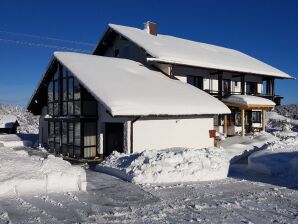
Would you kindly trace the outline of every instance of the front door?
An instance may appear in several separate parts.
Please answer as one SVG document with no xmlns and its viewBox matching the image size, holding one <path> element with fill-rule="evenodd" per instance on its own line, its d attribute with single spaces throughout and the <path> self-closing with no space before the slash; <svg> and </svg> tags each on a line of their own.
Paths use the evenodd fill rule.
<svg viewBox="0 0 298 224">
<path fill-rule="evenodd" d="M 113 151 L 123 152 L 123 145 L 124 135 L 123 130 L 124 132 L 123 123 L 106 123 L 105 126 L 105 146 L 104 155 L 105 157 L 110 155 Z"/>
<path fill-rule="evenodd" d="M 252 112 L 251 110 L 247 110 L 246 113 L 246 132 L 249 133 L 252 131 Z"/>
</svg>

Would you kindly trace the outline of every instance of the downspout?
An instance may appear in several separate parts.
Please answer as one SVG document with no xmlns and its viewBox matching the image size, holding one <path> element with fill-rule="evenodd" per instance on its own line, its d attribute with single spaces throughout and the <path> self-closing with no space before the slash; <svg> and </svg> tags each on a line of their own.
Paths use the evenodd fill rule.
<svg viewBox="0 0 298 224">
<path fill-rule="evenodd" d="M 137 120 L 141 118 L 141 116 L 139 116 L 137 117 L 131 121 L 130 130 L 130 153 L 133 153 L 133 125 Z"/>
</svg>

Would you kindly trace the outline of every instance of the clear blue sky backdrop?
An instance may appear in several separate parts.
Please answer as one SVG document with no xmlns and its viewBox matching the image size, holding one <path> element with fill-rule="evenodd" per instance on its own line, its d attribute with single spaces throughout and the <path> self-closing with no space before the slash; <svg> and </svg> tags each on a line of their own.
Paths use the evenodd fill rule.
<svg viewBox="0 0 298 224">
<path fill-rule="evenodd" d="M 124 1 L 68 0 L 18 0 L 0 0 L 0 31 L 6 31 L 24 33 L 57 38 L 87 42 L 96 44 L 107 27 L 107 23 L 112 23 L 138 27 L 142 27 L 145 21 L 150 20 L 158 23 L 158 31 L 161 33 L 236 49 L 248 54 L 276 67 L 298 78 L 298 1 L 284 0 L 251 0 L 247 1 L 231 0 L 224 1 L 174 0 Z M 0 103 L 26 104 L 37 85 L 50 60 L 55 49 L 32 47 L 10 43 L 2 39 L 10 39 L 21 41 L 81 48 L 91 51 L 92 47 L 84 46 L 75 46 L 68 43 L 48 41 L 22 36 L 15 36 L 11 34 L 0 32 Z M 277 92 L 285 97 L 284 103 L 298 103 L 298 80 L 279 80 L 277 84 Z"/>
</svg>

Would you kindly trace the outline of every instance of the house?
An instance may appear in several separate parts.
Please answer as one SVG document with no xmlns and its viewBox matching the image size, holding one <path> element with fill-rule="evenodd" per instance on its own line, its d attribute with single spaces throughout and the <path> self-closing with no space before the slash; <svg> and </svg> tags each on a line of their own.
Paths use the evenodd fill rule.
<svg viewBox="0 0 298 224">
<path fill-rule="evenodd" d="M 114 150 L 127 153 L 147 149 L 160 149 L 174 147 L 208 147 L 213 145 L 212 133 L 214 129 L 227 135 L 244 134 L 252 131 L 265 129 L 265 110 L 271 110 L 283 98 L 275 94 L 275 79 L 292 79 L 289 75 L 256 59 L 235 50 L 159 34 L 155 23 L 147 22 L 142 29 L 110 24 L 91 55 L 56 51 L 38 87 L 31 98 L 27 109 L 33 113 L 40 116 L 40 143 L 51 151 L 70 157 L 85 159 L 101 158 L 107 156 Z"/>
<path fill-rule="evenodd" d="M 213 120 L 214 115 L 231 113 L 228 107 L 209 94 L 190 85 L 177 80 L 171 79 L 155 69 L 149 69 L 142 64 L 131 60 L 68 52 L 56 52 L 29 103 L 28 108 L 33 114 L 40 115 L 40 126 L 41 144 L 52 152 L 79 159 L 90 159 L 106 157 L 114 150 L 127 153 L 147 149 L 161 149 L 175 147 L 185 147 L 198 148 L 214 146 L 213 140 L 209 135 L 209 131 L 214 129 Z"/>
<path fill-rule="evenodd" d="M 218 131 L 228 135 L 243 134 L 256 130 L 265 130 L 265 110 L 271 110 L 276 105 L 280 104 L 283 97 L 275 94 L 275 79 L 292 79 L 291 76 L 267 64 L 236 50 L 183 39 L 171 36 L 158 34 L 157 24 L 148 21 L 142 29 L 112 24 L 110 24 L 93 52 L 94 55 L 124 58 L 130 59 L 141 63 L 148 67 L 155 67 L 172 79 L 178 79 L 183 82 L 188 83 L 206 92 L 224 102 L 233 112 L 229 115 L 220 115 L 215 117 L 215 126 Z M 231 95 L 234 99 L 238 97 L 246 101 L 250 95 L 255 97 L 249 97 L 250 104 L 245 106 L 237 101 L 233 101 L 232 105 L 225 99 L 230 97 Z"/>
<path fill-rule="evenodd" d="M 13 115 L 1 115 L 0 113 L 0 134 L 16 134 L 17 132 L 17 128 L 19 125 L 19 124 L 16 117 Z"/>
</svg>

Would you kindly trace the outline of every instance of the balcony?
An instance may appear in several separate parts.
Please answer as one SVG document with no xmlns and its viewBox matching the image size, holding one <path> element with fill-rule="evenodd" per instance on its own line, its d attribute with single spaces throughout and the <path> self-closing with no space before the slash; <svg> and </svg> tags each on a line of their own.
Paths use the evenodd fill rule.
<svg viewBox="0 0 298 224">
<path fill-rule="evenodd" d="M 220 91 L 205 89 L 204 91 L 215 97 L 219 99 L 225 98 L 231 95 L 240 95 L 243 93 L 239 92 L 223 91 L 220 92 Z M 272 100 L 276 105 L 277 106 L 281 105 L 281 101 L 283 98 L 282 96 L 278 95 L 271 95 L 263 93 L 246 93 L 246 95 L 252 95 L 261 97 Z"/>
</svg>

